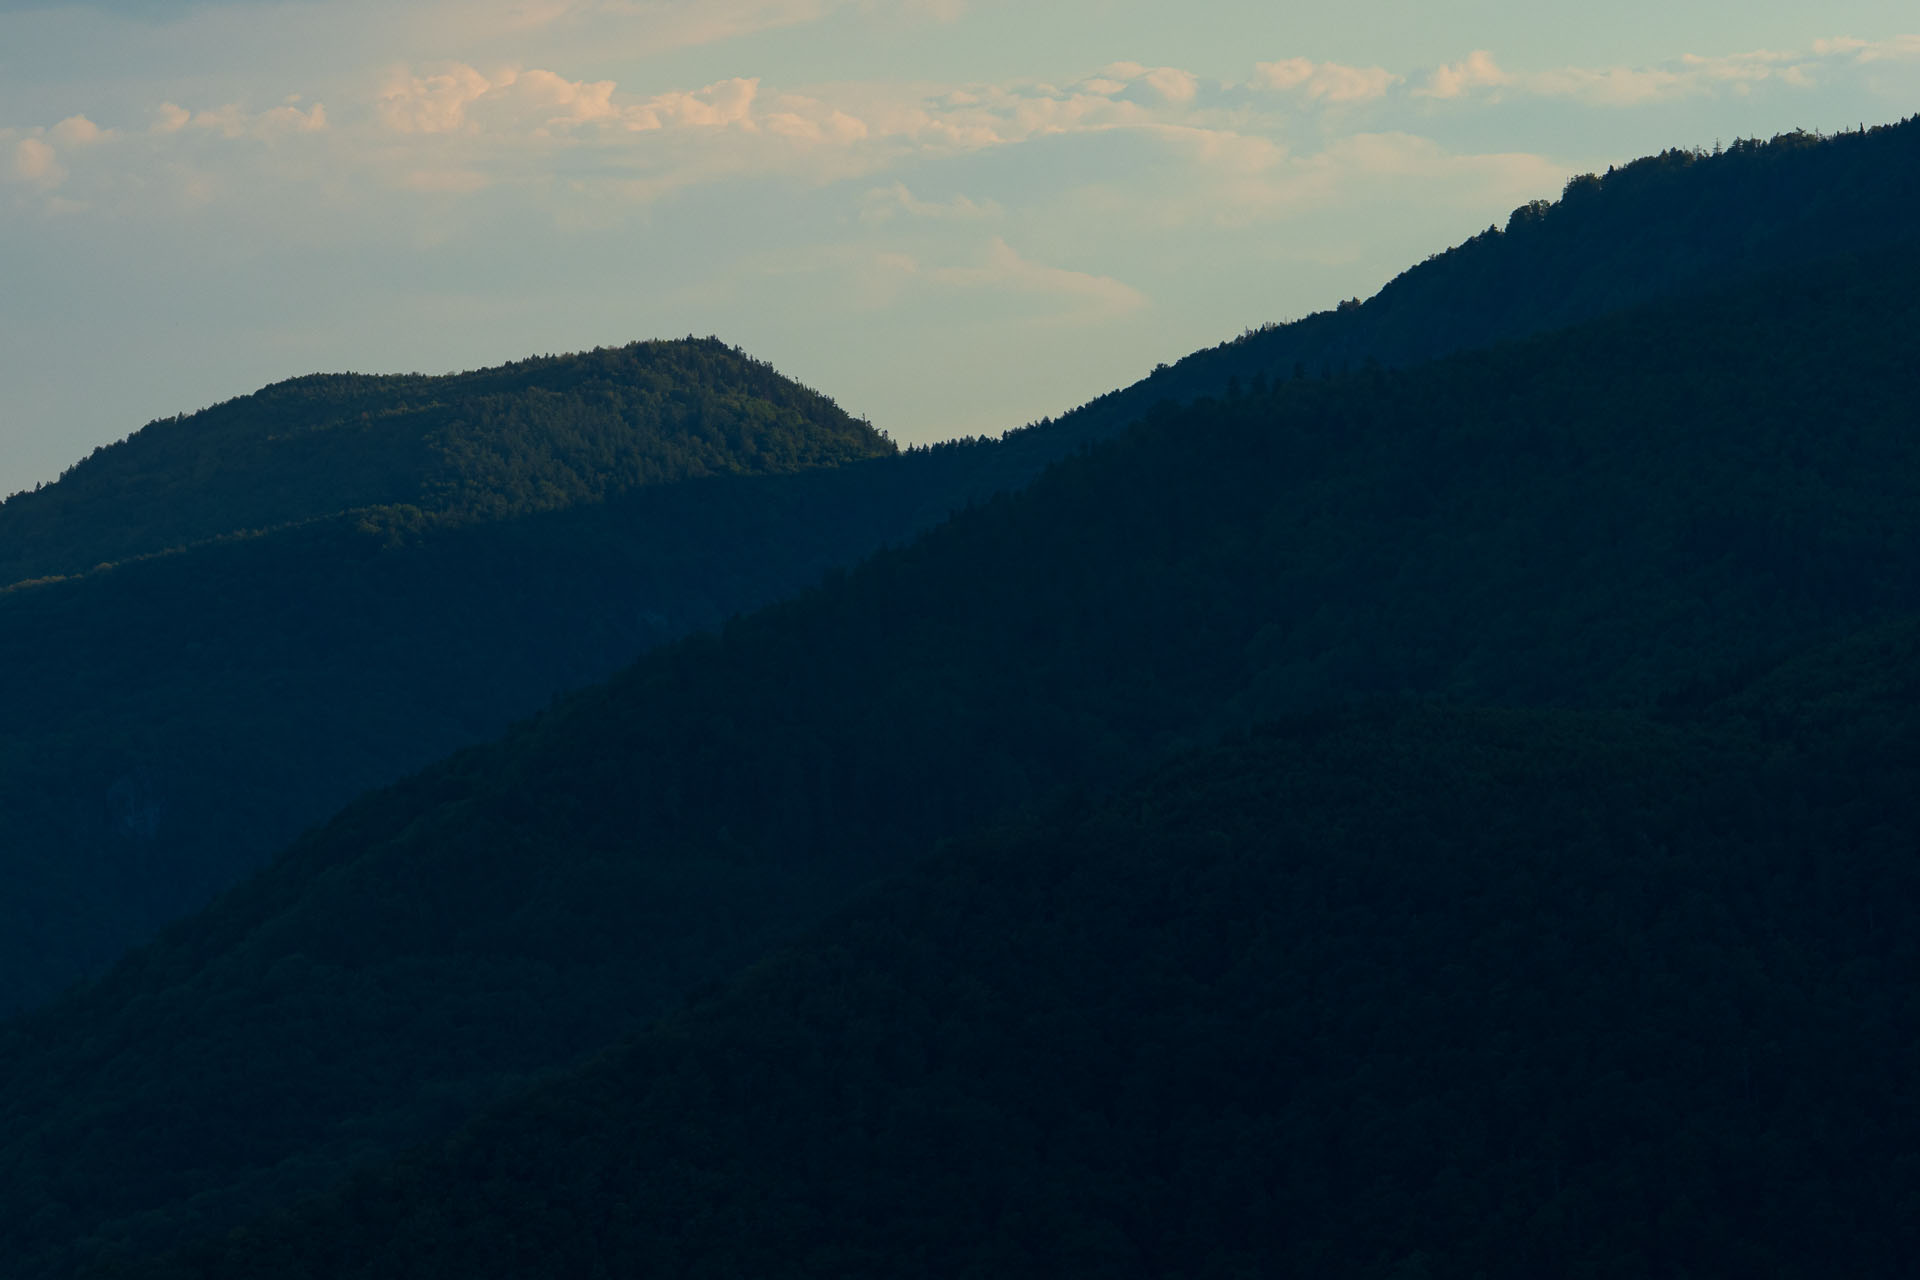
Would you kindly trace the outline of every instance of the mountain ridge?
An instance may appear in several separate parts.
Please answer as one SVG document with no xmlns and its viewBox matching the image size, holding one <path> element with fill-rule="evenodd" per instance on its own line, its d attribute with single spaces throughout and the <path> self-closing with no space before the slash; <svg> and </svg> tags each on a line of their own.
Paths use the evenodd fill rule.
<svg viewBox="0 0 1920 1280">
<path fill-rule="evenodd" d="M 4 1028 L 2 1107 L 21 1140 L 0 1150 L 0 1178 L 36 1225 L 6 1247 L 51 1269 L 76 1238 L 156 1246 L 154 1231 L 204 1235 L 450 1121 L 460 1098 L 486 1100 L 630 1032 L 691 987 L 747 963 L 947 835 L 1075 786 L 1108 786 L 1166 756 L 1277 716 L 1344 699 L 1409 694 L 1649 707 L 1670 689 L 1920 607 L 1908 567 L 1919 530 L 1902 479 L 1916 469 L 1905 394 L 1920 256 L 1907 250 L 1816 266 L 1415 369 L 1286 383 L 1261 395 L 1161 410 L 1130 434 L 792 601 L 665 650 L 509 734 L 354 804 L 273 867 L 76 997 Z M 121 1166 L 175 1168 L 158 1201 Z M 115 1108 L 113 1152 L 99 1148 L 99 1106 Z"/>
<path fill-rule="evenodd" d="M 318 374 L 287 380 L 188 415 L 157 421 L 74 464 L 53 484 L 0 503 L 0 578 L 9 583 L 63 575 L 228 535 L 259 531 L 356 510 L 396 508 L 449 518 L 489 518 L 595 500 L 627 487 L 718 472 L 788 471 L 893 452 L 884 435 L 716 338 L 637 343 L 441 376 Z"/>
</svg>

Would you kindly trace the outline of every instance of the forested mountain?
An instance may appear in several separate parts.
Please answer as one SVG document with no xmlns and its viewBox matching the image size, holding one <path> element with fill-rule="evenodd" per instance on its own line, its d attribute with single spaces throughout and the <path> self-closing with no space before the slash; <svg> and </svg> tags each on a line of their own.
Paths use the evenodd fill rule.
<svg viewBox="0 0 1920 1280">
<path fill-rule="evenodd" d="M 1680 718 L 1389 705 L 1295 719 L 1179 760 L 1137 787 L 959 844 L 788 950 L 583 1069 L 495 1112 L 443 1147 L 361 1179 L 319 1204 L 158 1266 L 105 1272 L 169 1280 L 524 1280 L 587 1276 L 923 1277 L 1473 1277 L 1906 1275 L 1920 1242 L 1915 1206 L 1920 944 L 1910 926 L 1920 881 L 1920 625 L 1907 621 L 1794 665 Z"/>
<path fill-rule="evenodd" d="M 0 897 L 0 1009 L 11 1011 L 51 995 L 222 890 L 363 790 L 392 782 L 458 748 L 492 738 L 563 691 L 601 680 L 648 649 L 802 589 L 886 542 L 904 538 L 1002 483 L 986 446 L 961 445 L 787 475 L 716 477 L 652 486 L 566 509 L 455 525 L 396 512 L 358 512 L 127 563 L 105 572 L 0 593 L 0 689 L 10 713 L 0 725 L 0 856 L 10 891 Z"/>
<path fill-rule="evenodd" d="M 1723 151 L 1671 150 L 1571 180 L 1559 201 L 1538 200 L 1514 210 L 1507 222 L 1412 267 L 1362 303 L 1358 298 L 1292 323 L 1269 325 L 1161 368 L 1143 381 L 1094 402 L 1062 421 L 1060 431 L 1097 437 L 1167 398 L 1180 402 L 1302 374 L 1313 377 L 1363 368 L 1370 360 L 1394 367 L 1569 325 L 1649 301 L 1724 287 L 1729 278 L 1818 260 L 1843 247 L 1860 252 L 1903 242 L 1913 235 L 1913 209 L 1920 205 L 1920 115 L 1897 124 L 1827 137 L 1798 131 L 1767 140 L 1739 140 Z"/>
<path fill-rule="evenodd" d="M 661 652 L 511 734 L 356 803 L 256 878 L 123 963 L 102 982 L 8 1026 L 0 1050 L 1 1247 L 29 1277 L 215 1230 L 426 1135 L 640 1027 L 698 983 L 728 974 L 948 835 L 1066 788 L 1115 782 L 1170 754 L 1291 711 L 1371 695 L 1625 707 L 1692 707 L 1792 651 L 1920 608 L 1911 361 L 1920 312 L 1920 260 L 1911 249 L 1836 262 L 1415 369 L 1300 382 L 1157 414 L 1129 435 L 791 602 Z"/>
<path fill-rule="evenodd" d="M 35 1003 L 201 903 L 357 793 L 494 734 L 563 691 L 604 677 L 648 648 L 775 600 L 996 492 L 1017 490 L 1053 460 L 1122 429 L 1158 403 L 1423 356 L 1557 325 L 1659 293 L 1698 290 L 1845 243 L 1864 248 L 1906 233 L 1920 122 L 1822 140 L 1796 134 L 1707 157 L 1678 151 L 1629 165 L 1408 272 L 1374 299 L 1197 354 L 1127 390 L 999 439 L 886 458 L 888 443 L 824 399 L 715 341 L 647 343 L 448 377 L 308 377 L 147 429 L 75 466 L 57 485 L 0 504 L 0 580 L 82 573 L 48 588 L 0 593 L 0 805 L 8 893 L 0 902 L 0 1012 Z M 691 490 L 653 482 L 706 477 Z M 186 543 L 186 554 L 138 558 Z"/>
<path fill-rule="evenodd" d="M 198 532 L 271 525 L 66 579 L 0 590 L 0 828 L 0 875 L 0 1011 L 46 998 L 206 901 L 363 790 L 391 782 L 457 748 L 491 738 L 563 690 L 600 680 L 651 646 L 796 590 L 874 546 L 874 533 L 925 519 L 898 513 L 866 485 L 851 523 L 834 509 L 850 493 L 806 484 L 838 463 L 897 456 L 882 434 L 723 344 L 713 340 L 644 344 L 445 378 L 305 378 L 176 422 L 158 423 L 78 466 L 57 485 L 0 507 L 0 559 L 44 567 Z"/>
<path fill-rule="evenodd" d="M 195 414 L 152 423 L 118 444 L 97 449 L 49 487 L 16 495 L 0 506 L 0 584 L 69 574 L 227 534 L 271 528 L 353 509 L 397 506 L 448 517 L 492 517 L 570 505 L 636 486 L 699 475 L 792 471 L 891 451 L 882 438 L 829 401 L 715 340 L 651 342 L 440 377 L 318 375 L 286 381 Z"/>
</svg>

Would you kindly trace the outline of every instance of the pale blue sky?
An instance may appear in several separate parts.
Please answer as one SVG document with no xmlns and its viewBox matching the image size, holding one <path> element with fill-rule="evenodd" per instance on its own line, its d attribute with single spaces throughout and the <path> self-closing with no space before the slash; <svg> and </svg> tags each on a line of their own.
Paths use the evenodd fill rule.
<svg viewBox="0 0 1920 1280">
<path fill-rule="evenodd" d="M 718 332 L 910 442 L 999 430 L 1063 409 L 1244 328 L 1370 293 L 1404 266 L 1561 187 L 1566 176 L 1667 146 L 1896 119 L 1920 109 L 1920 22 L 1909 3 L 1778 4 L 1626 0 L 1553 12 L 1514 0 L 1324 4 L 1112 0 L 481 0 L 0 3 L 0 493 L 27 486 L 146 422 L 311 370 L 445 370 L 644 337 Z"/>
</svg>

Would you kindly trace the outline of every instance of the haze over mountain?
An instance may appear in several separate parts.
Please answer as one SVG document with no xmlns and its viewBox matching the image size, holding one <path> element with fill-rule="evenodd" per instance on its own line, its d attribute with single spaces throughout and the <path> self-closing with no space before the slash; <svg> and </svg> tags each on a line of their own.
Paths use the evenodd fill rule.
<svg viewBox="0 0 1920 1280">
<path fill-rule="evenodd" d="M 661 652 L 507 736 L 359 801 L 256 878 L 90 987 L 9 1026 L 1 1053 L 4 1198 L 19 1206 L 0 1241 L 28 1275 L 63 1274 L 88 1259 L 180 1242 L 285 1203 L 637 1030 L 699 983 L 723 977 L 950 837 L 1071 787 L 1117 784 L 1172 754 L 1275 716 L 1361 697 L 1404 696 L 1638 708 L 1701 702 L 1796 650 L 1917 609 L 1910 368 L 1920 261 L 1907 245 L 1722 283 L 1717 291 L 1418 368 L 1299 380 L 1155 414 L 1138 430 L 797 600 Z M 1076 430 L 1048 425 L 947 457 L 1008 458 Z"/>
</svg>

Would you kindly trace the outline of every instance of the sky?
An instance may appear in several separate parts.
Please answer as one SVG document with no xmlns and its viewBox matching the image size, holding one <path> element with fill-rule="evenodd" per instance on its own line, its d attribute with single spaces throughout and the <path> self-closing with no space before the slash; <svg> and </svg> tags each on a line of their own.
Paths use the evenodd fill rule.
<svg viewBox="0 0 1920 1280">
<path fill-rule="evenodd" d="M 1566 7 L 1511 0 L 1365 0 L 1307 5 L 1281 0 L 236 0 L 0 0 L 0 495 L 52 480 L 75 459 L 144 425 L 311 371 L 443 372 L 654 337 L 719 334 L 910 444 L 1001 431 L 1069 408 L 1197 348 L 1373 292 L 1400 271 L 1588 173 L 1663 148 L 1892 121 L 1920 111 L 1920 19 L 1909 0 L 1789 5 L 1768 0 L 1628 0 Z"/>
</svg>

